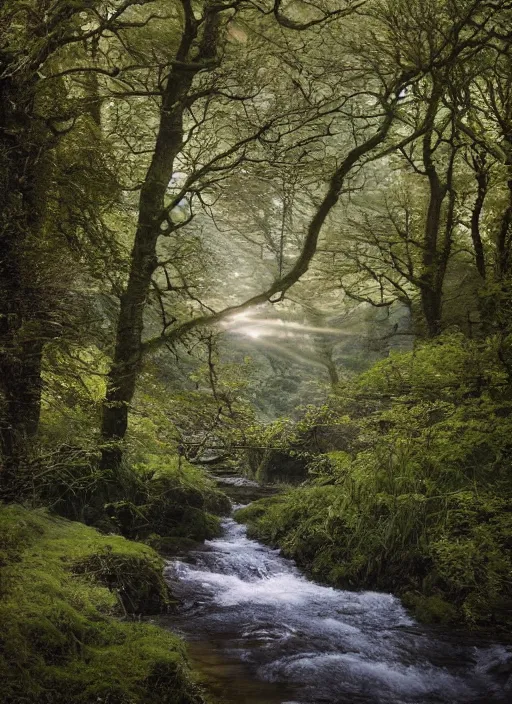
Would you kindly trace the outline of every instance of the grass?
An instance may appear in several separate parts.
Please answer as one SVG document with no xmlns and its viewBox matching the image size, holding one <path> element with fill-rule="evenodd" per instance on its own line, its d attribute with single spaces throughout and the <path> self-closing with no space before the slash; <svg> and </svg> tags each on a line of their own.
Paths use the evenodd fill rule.
<svg viewBox="0 0 512 704">
<path fill-rule="evenodd" d="M 401 597 L 419 620 L 432 623 L 454 623 L 486 630 L 490 628 L 510 633 L 512 608 L 510 541 L 512 533 L 511 502 L 491 494 L 462 492 L 446 497 L 440 503 L 405 501 L 406 495 L 400 496 L 389 511 L 383 494 L 349 495 L 345 486 L 303 486 L 274 497 L 260 500 L 236 512 L 235 519 L 248 525 L 248 535 L 282 550 L 284 555 L 293 559 L 315 579 L 344 589 L 368 589 L 394 593 Z"/>
</svg>

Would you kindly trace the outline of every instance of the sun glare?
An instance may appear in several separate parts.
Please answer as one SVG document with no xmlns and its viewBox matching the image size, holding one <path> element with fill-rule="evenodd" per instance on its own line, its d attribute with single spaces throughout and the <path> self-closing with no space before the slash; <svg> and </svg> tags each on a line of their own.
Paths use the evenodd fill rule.
<svg viewBox="0 0 512 704">
<path fill-rule="evenodd" d="M 241 330 L 242 333 L 251 338 L 256 339 L 260 338 L 262 333 L 261 332 L 261 331 L 255 328 L 247 328 Z"/>
</svg>

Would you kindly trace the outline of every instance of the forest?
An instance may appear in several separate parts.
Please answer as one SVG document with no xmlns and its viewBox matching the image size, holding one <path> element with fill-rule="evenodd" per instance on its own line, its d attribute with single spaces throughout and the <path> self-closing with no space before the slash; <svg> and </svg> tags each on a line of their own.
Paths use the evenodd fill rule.
<svg viewBox="0 0 512 704">
<path fill-rule="evenodd" d="M 7 704 L 422 704 L 507 702 L 512 694 L 512 9 L 511 0 L 0 0 L 0 703 Z M 353 609 L 397 619 L 397 652 L 417 652 L 417 662 L 397 655 L 392 675 L 370 667 L 364 648 L 301 630 L 325 608 L 322 629 L 338 618 L 334 599 L 359 600 Z M 285 636 L 266 631 L 275 609 L 294 647 L 269 666 L 240 655 L 244 674 L 234 674 L 234 625 L 216 636 L 220 615 L 244 603 L 244 623 L 255 659 Z M 332 683 L 321 667 L 311 664 L 327 654 L 341 664 Z M 372 658 L 377 658 L 380 622 L 371 622 Z M 298 666 L 299 632 L 310 648 Z M 237 551 L 236 577 L 222 564 Z M 313 608 L 300 628 L 293 619 Z M 286 574 L 286 588 L 269 596 Z"/>
</svg>

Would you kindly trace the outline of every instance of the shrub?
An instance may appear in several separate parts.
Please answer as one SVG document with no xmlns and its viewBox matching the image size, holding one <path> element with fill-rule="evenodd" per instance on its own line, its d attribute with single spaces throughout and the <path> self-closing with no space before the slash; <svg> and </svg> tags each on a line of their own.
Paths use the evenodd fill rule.
<svg viewBox="0 0 512 704">
<path fill-rule="evenodd" d="M 261 501 L 237 513 L 238 519 L 249 523 L 249 533 L 279 547 L 318 578 L 341 587 L 379 589 L 405 595 L 421 617 L 435 621 L 459 621 L 471 626 L 512 625 L 512 541 L 512 512 L 510 466 L 512 454 L 512 394 L 492 339 L 475 343 L 455 335 L 420 346 L 413 353 L 397 354 L 378 363 L 355 382 L 349 395 L 351 408 L 359 397 L 367 409 L 369 399 L 374 405 L 371 413 L 343 420 L 351 427 L 358 423 L 357 440 L 345 449 L 318 455 L 310 464 L 309 484 L 288 492 L 275 501 Z"/>
</svg>

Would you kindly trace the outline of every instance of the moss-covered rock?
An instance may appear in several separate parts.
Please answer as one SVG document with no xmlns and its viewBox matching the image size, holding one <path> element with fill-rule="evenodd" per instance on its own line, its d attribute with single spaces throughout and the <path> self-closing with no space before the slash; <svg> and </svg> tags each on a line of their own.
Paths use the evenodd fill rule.
<svg viewBox="0 0 512 704">
<path fill-rule="evenodd" d="M 95 527 L 106 533 L 118 533 L 130 539 L 144 540 L 152 533 L 163 537 L 186 538 L 199 541 L 218 536 L 220 528 L 219 516 L 230 514 L 231 506 L 228 497 L 216 487 L 215 482 L 201 469 L 174 454 L 147 454 L 142 462 L 128 462 L 115 469 L 99 469 L 96 456 L 73 448 L 63 448 L 52 466 L 34 473 L 42 479 L 36 480 L 21 473 L 27 499 L 49 507 L 56 513 L 71 520 L 76 520 Z"/>
<path fill-rule="evenodd" d="M 262 498 L 236 511 L 234 517 L 237 522 L 246 524 L 248 528 L 248 533 L 257 535 L 261 539 L 268 543 L 275 542 L 275 537 L 270 532 L 266 532 L 262 522 L 260 522 L 269 512 L 273 507 L 276 508 L 282 505 L 286 502 L 286 494 L 279 494 L 274 496 Z"/>
<path fill-rule="evenodd" d="M 131 539 L 144 540 L 150 535 L 155 534 L 165 538 L 184 538 L 200 541 L 218 536 L 220 532 L 220 522 L 218 516 L 229 514 L 231 507 L 228 497 L 216 488 L 214 481 L 201 470 L 195 467 L 182 458 L 171 456 L 164 460 L 159 456 L 148 455 L 146 462 L 134 467 L 135 476 L 132 490 L 128 492 L 119 500 L 110 502 L 106 507 L 107 513 L 123 535 Z"/>
<path fill-rule="evenodd" d="M 308 459 L 300 453 L 293 450 L 260 449 L 259 448 L 247 450 L 247 459 L 249 470 L 249 476 L 263 483 L 277 483 L 284 482 L 293 484 L 297 484 L 304 481 L 308 475 Z"/>
<path fill-rule="evenodd" d="M 75 562 L 73 566 L 74 573 L 86 575 L 92 580 L 105 586 L 117 595 L 126 613 L 131 614 L 151 614 L 160 613 L 168 607 L 170 602 L 167 586 L 162 575 L 163 562 L 149 552 L 139 555 L 128 555 L 123 552 L 116 551 L 111 545 L 107 545 L 90 555 Z"/>
<path fill-rule="evenodd" d="M 129 611 L 145 611 L 147 599 L 154 610 L 168 603 L 168 594 L 161 577 L 162 560 L 152 549 L 117 536 L 105 536 L 86 526 L 55 517 L 42 510 L 32 511 L 18 506 L 0 507 L 0 543 L 3 547 L 0 574 L 0 678 L 2 682 L 0 697 L 1 704 L 98 704 L 148 704 L 156 701 L 167 704 L 200 704 L 204 701 L 188 670 L 182 643 L 173 635 L 148 624 L 119 621 L 116 617 Z"/>
<path fill-rule="evenodd" d="M 424 623 L 435 624 L 446 624 L 456 623 L 459 619 L 458 609 L 441 596 L 439 594 L 428 596 L 412 592 L 405 592 L 402 596 L 402 600 L 405 606 L 413 610 L 418 619 Z"/>
<path fill-rule="evenodd" d="M 160 553 L 168 557 L 184 555 L 190 551 L 198 548 L 201 544 L 199 541 L 188 538 L 178 537 L 163 537 L 157 534 L 151 534 L 145 539 L 145 543 Z"/>
</svg>

